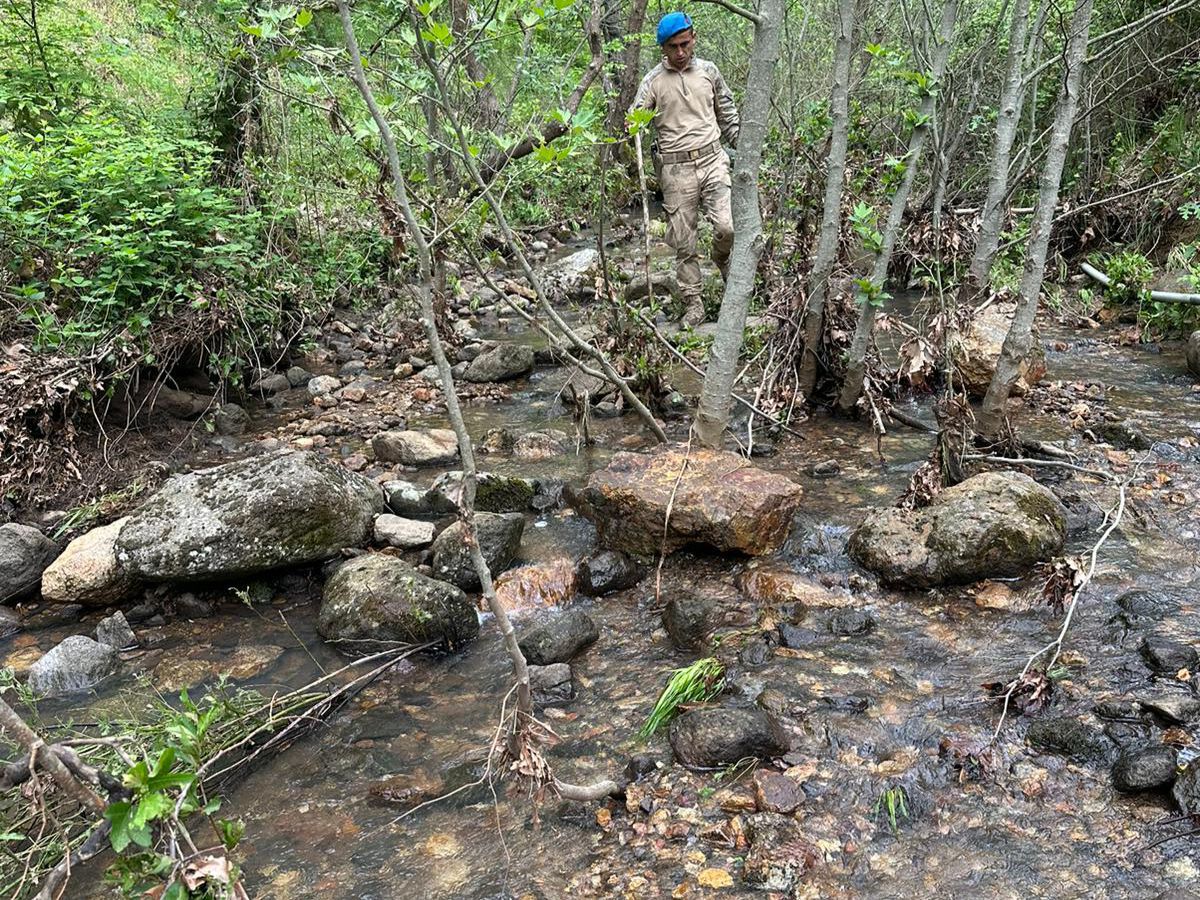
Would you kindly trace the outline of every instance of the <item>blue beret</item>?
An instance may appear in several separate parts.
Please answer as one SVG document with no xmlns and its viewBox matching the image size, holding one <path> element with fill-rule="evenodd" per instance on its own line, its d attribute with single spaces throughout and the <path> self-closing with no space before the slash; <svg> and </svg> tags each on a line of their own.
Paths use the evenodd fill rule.
<svg viewBox="0 0 1200 900">
<path fill-rule="evenodd" d="M 663 16 L 658 23 L 656 37 L 658 45 L 662 46 L 674 36 L 693 27 L 692 20 L 687 14 L 680 12 L 672 12 Z"/>
</svg>

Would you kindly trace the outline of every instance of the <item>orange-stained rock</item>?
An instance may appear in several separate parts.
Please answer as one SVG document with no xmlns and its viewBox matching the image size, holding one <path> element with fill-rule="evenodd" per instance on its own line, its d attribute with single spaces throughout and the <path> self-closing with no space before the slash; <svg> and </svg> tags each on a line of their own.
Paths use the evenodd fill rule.
<svg viewBox="0 0 1200 900">
<path fill-rule="evenodd" d="M 849 592 L 828 588 L 802 575 L 786 570 L 767 568 L 748 569 L 738 577 L 737 586 L 744 595 L 759 604 L 771 606 L 797 602 L 807 607 L 841 607 L 853 605 L 857 602 Z"/>
<path fill-rule="evenodd" d="M 575 564 L 564 558 L 541 564 L 521 567 L 504 572 L 494 581 L 497 597 L 508 612 L 517 613 L 554 606 L 565 606 L 574 599 L 577 589 L 577 580 Z"/>
<path fill-rule="evenodd" d="M 644 556 L 657 556 L 662 545 L 667 506 L 672 505 L 664 547 L 668 553 L 690 543 L 703 544 L 718 550 L 760 555 L 776 549 L 786 538 L 802 496 L 802 488 L 785 477 L 759 469 L 740 456 L 721 451 L 673 446 L 642 454 L 617 453 L 607 467 L 592 474 L 582 494 L 587 514 L 596 524 L 602 545 Z"/>
</svg>

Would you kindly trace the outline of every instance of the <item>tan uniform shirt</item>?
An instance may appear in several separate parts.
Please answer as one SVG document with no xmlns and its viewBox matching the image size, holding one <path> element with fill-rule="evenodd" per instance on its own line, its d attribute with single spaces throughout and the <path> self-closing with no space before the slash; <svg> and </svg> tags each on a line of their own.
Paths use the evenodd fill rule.
<svg viewBox="0 0 1200 900">
<path fill-rule="evenodd" d="M 677 71 L 662 62 L 649 72 L 641 83 L 632 107 L 655 110 L 654 124 L 659 152 L 670 153 L 699 149 L 723 137 L 732 146 L 736 146 L 739 128 L 739 117 L 732 94 L 715 64 L 704 59 L 694 58 L 684 71 Z"/>
</svg>

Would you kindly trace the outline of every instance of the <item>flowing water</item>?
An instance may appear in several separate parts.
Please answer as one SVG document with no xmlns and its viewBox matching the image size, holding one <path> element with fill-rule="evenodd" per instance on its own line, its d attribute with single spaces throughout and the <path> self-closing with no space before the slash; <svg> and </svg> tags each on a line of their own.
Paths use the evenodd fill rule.
<svg viewBox="0 0 1200 900">
<path fill-rule="evenodd" d="M 777 558 L 752 562 L 681 551 L 665 563 L 658 597 L 653 574 L 635 588 L 599 599 L 577 600 L 599 623 L 601 639 L 572 661 L 578 698 L 545 714 L 560 742 L 546 751 L 558 774 L 577 783 L 620 774 L 630 753 L 649 752 L 670 764 L 665 736 L 641 745 L 635 736 L 670 671 L 695 657 L 675 650 L 661 627 L 661 605 L 676 592 L 701 592 L 722 602 L 732 697 L 750 701 L 764 689 L 793 732 L 788 762 L 806 792 L 799 827 L 820 858 L 796 889 L 799 897 L 1156 897 L 1171 888 L 1200 885 L 1200 845 L 1185 839 L 1149 846 L 1179 830 L 1167 797 L 1115 795 L 1105 765 L 1081 766 L 1025 747 L 1025 717 L 1012 716 L 982 772 L 975 765 L 998 720 L 980 685 L 1009 679 L 1057 630 L 1062 618 L 1037 601 L 1037 583 L 902 594 L 877 589 L 844 556 L 845 535 L 871 505 L 891 504 L 931 447 L 929 436 L 900 427 L 877 443 L 858 423 L 820 419 L 803 426 L 807 441 L 782 440 L 775 455 L 757 461 L 802 483 L 806 499 L 791 538 Z M 711 895 L 756 896 L 736 877 L 746 848 L 712 830 L 738 815 L 749 775 L 664 770 L 623 803 L 575 804 L 508 795 L 506 783 L 470 787 L 410 813 L 414 799 L 446 794 L 478 780 L 510 680 L 495 623 L 486 620 L 480 638 L 457 655 L 408 661 L 361 693 L 340 713 L 230 789 L 224 811 L 247 822 L 241 856 L 252 896 L 279 898 L 509 898 L 708 896 L 697 880 L 701 870 L 727 869 L 735 884 Z M 1152 454 L 1147 468 L 1165 473 L 1182 501 L 1140 500 L 1101 552 L 1097 576 L 1081 603 L 1054 693 L 1054 714 L 1088 716 L 1098 700 L 1188 690 L 1184 684 L 1153 684 L 1136 651 L 1136 637 L 1110 621 L 1118 594 L 1135 587 L 1172 596 L 1174 608 L 1155 629 L 1194 640 L 1200 625 L 1195 438 L 1200 432 L 1200 406 L 1178 355 L 1078 342 L 1050 352 L 1050 378 L 1106 385 L 1108 406 L 1131 414 L 1156 439 L 1175 443 L 1180 462 Z M 242 661 L 245 684 L 266 690 L 301 685 L 344 661 L 315 635 L 319 577 L 269 579 L 266 603 L 224 605 L 216 618 L 143 630 L 150 649 L 127 667 L 148 670 L 164 692 Z M 827 630 L 828 607 L 807 610 L 812 642 L 795 651 L 770 648 L 758 636 L 764 610 L 738 592 L 738 577 L 752 567 L 802 575 L 826 587 L 829 596 L 873 613 L 877 627 L 865 636 L 833 637 Z M 551 370 L 521 385 L 506 403 L 467 410 L 474 435 L 498 425 L 575 429 L 556 398 L 562 374 Z M 584 557 L 596 546 L 593 527 L 567 507 L 529 516 L 521 556 L 526 561 Z M 628 418 L 596 421 L 602 445 L 541 463 L 483 458 L 483 468 L 580 483 L 636 425 Z M 1071 507 L 1071 549 L 1089 548 L 1115 492 L 1110 486 L 1051 473 Z M 128 702 L 135 676 L 127 671 L 87 704 L 46 704 L 43 715 L 98 716 Z M 892 824 L 874 810 L 882 790 L 904 787 L 909 815 Z M 9 642 L 8 653 L 31 652 L 81 628 L 71 624 Z M 1031 433 L 1080 441 L 1057 413 L 1031 417 Z M 68 896 L 97 896 L 96 867 L 72 881 Z M 840 474 L 814 478 L 812 466 L 836 459 Z"/>
</svg>

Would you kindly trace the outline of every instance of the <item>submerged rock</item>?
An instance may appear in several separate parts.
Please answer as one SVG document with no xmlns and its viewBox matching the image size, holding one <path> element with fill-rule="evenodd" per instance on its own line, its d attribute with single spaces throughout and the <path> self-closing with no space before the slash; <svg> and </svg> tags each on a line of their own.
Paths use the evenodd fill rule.
<svg viewBox="0 0 1200 900">
<path fill-rule="evenodd" d="M 1119 757 L 1112 770 L 1113 783 L 1116 790 L 1124 792 L 1138 792 L 1155 790 L 1168 787 L 1175 781 L 1177 769 L 1177 753 L 1172 747 L 1159 746 L 1125 752 Z"/>
<path fill-rule="evenodd" d="M 479 544 L 484 560 L 493 576 L 504 570 L 514 559 L 519 549 L 525 522 L 521 514 L 500 514 L 480 513 L 474 517 Z M 480 583 L 466 544 L 463 523 L 455 522 L 438 535 L 433 544 L 433 572 L 435 576 L 468 591 L 480 590 Z"/>
<path fill-rule="evenodd" d="M 1039 751 L 1059 755 L 1086 762 L 1102 759 L 1107 753 L 1108 745 L 1103 736 L 1088 726 L 1075 719 L 1067 717 L 1056 717 L 1036 720 L 1030 724 L 1027 734 L 1027 740 L 1031 747 Z"/>
<path fill-rule="evenodd" d="M 116 543 L 118 562 L 127 573 L 150 581 L 228 578 L 328 559 L 347 547 L 361 546 L 369 534 L 374 517 L 383 507 L 382 491 L 374 482 L 308 452 L 289 452 L 267 457 L 258 457 L 171 478 L 150 501 L 137 510 L 120 530 Z"/>
<path fill-rule="evenodd" d="M 327 641 L 357 641 L 419 643 L 437 641 L 454 649 L 478 635 L 479 623 L 475 608 L 463 592 L 451 584 L 426 577 L 401 560 L 381 554 L 367 554 L 346 562 L 331 575 L 325 586 L 318 618 L 318 631 Z"/>
<path fill-rule="evenodd" d="M 541 705 L 548 705 L 568 702 L 574 698 L 575 692 L 571 668 L 567 663 L 556 663 L 549 665 L 530 665 L 528 670 L 533 701 Z"/>
<path fill-rule="evenodd" d="M 11 604 L 17 600 L 37 590 L 44 571 L 58 555 L 59 547 L 35 527 L 14 523 L 0 524 L 0 603 Z"/>
<path fill-rule="evenodd" d="M 1195 671 L 1200 658 L 1195 647 L 1166 638 L 1155 636 L 1146 636 L 1140 643 L 1139 650 L 1149 668 L 1159 674 L 1174 675 L 1182 670 Z"/>
<path fill-rule="evenodd" d="M 1187 366 L 1193 375 L 1200 377 L 1200 330 L 1192 332 L 1187 343 L 1185 354 Z"/>
<path fill-rule="evenodd" d="M 567 661 L 584 648 L 595 642 L 599 636 L 599 630 L 596 624 L 586 612 L 577 609 L 561 612 L 527 632 L 519 639 L 519 646 L 529 662 L 534 665 L 545 666 Z"/>
<path fill-rule="evenodd" d="M 503 573 L 495 579 L 496 595 L 506 610 L 511 613 L 519 613 L 534 609 L 565 606 L 575 597 L 577 585 L 575 568 L 570 560 L 563 558 L 546 563 L 520 567 Z"/>
<path fill-rule="evenodd" d="M 1061 552 L 1066 536 L 1066 515 L 1061 503 L 1050 491 L 1027 476 L 1016 472 L 985 472 L 937 494 L 930 506 L 916 510 L 892 508 L 871 512 L 850 538 L 849 555 L 891 585 L 917 588 L 1023 574 L 1035 564 Z"/>
<path fill-rule="evenodd" d="M 453 431 L 446 429 L 387 431 L 375 435 L 371 442 L 376 459 L 381 462 L 394 463 L 410 466 L 429 466 L 447 464 L 457 459 L 459 452 L 456 436 Z"/>
<path fill-rule="evenodd" d="M 787 735 L 766 713 L 758 709 L 734 709 L 713 707 L 690 710 L 680 715 L 672 724 L 670 730 L 670 742 L 675 755 L 683 765 L 694 768 L 720 768 L 750 757 L 769 759 L 785 753 L 789 745 Z"/>
<path fill-rule="evenodd" d="M 466 381 L 478 383 L 498 382 L 519 377 L 531 371 L 535 361 L 533 348 L 527 345 L 505 342 L 482 352 L 469 363 L 463 376 Z"/>
<path fill-rule="evenodd" d="M 786 538 L 802 496 L 802 489 L 785 477 L 763 471 L 736 454 L 713 450 L 670 447 L 643 454 L 617 453 L 607 467 L 592 474 L 582 494 L 586 513 L 596 524 L 602 545 L 646 557 L 657 555 L 663 545 L 669 553 L 689 543 L 701 543 L 717 550 L 759 555 L 775 549 Z M 669 522 L 666 515 L 668 503 L 672 506 Z"/>
<path fill-rule="evenodd" d="M 746 830 L 750 845 L 743 867 L 743 878 L 746 883 L 768 891 L 792 892 L 801 878 L 818 863 L 822 856 L 820 850 L 802 837 L 797 824 L 793 819 L 770 813 L 759 813 L 748 818 Z"/>
<path fill-rule="evenodd" d="M 88 690 L 114 671 L 118 660 L 117 650 L 111 646 L 100 643 L 85 636 L 76 635 L 67 638 L 35 662 L 29 670 L 28 686 L 35 695 L 53 697 Z"/>
<path fill-rule="evenodd" d="M 42 577 L 42 597 L 48 601 L 59 603 L 79 603 L 84 605 L 101 607 L 120 601 L 129 595 L 137 585 L 137 581 L 118 565 L 116 543 L 121 530 L 128 521 L 126 517 L 90 531 L 70 542 L 60 556 L 47 568 Z"/>
<path fill-rule="evenodd" d="M 705 646 L 708 636 L 713 627 L 716 614 L 716 605 L 713 599 L 689 591 L 672 596 L 663 610 L 662 619 L 664 627 L 677 648 L 688 651 L 698 651 Z"/>
<path fill-rule="evenodd" d="M 631 556 L 619 551 L 605 550 L 595 554 L 583 561 L 579 568 L 579 583 L 581 591 L 590 596 L 600 596 L 631 587 L 638 583 L 643 576 L 642 567 Z"/>
</svg>

